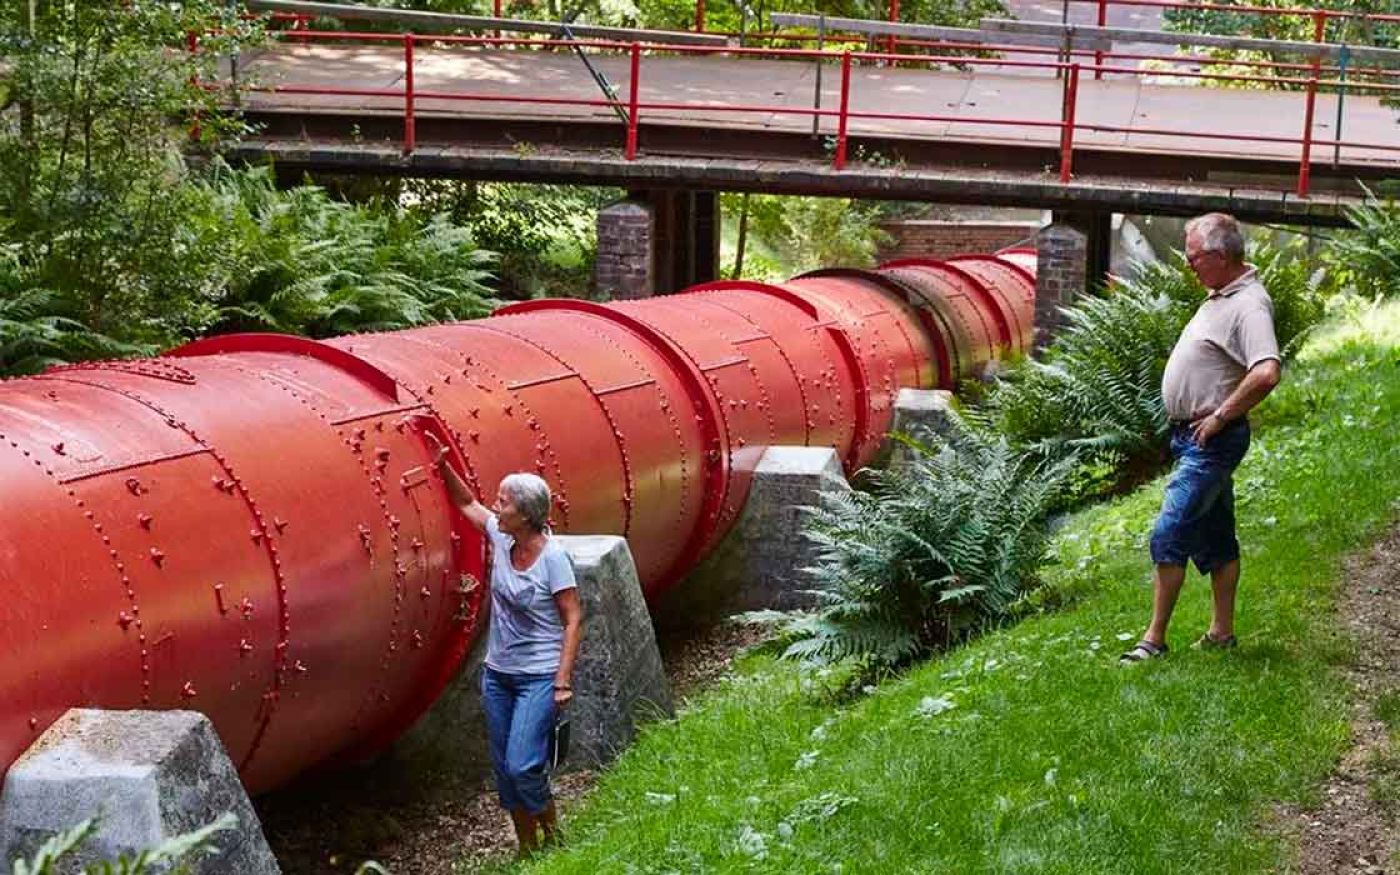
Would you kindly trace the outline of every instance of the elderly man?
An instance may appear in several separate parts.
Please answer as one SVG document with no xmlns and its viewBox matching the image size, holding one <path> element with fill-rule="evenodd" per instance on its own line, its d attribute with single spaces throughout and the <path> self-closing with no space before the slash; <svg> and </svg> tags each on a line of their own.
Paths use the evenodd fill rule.
<svg viewBox="0 0 1400 875">
<path fill-rule="evenodd" d="M 1162 395 L 1171 427 L 1171 452 L 1176 463 L 1151 540 L 1151 555 L 1155 564 L 1152 618 L 1142 639 L 1120 659 L 1131 664 L 1167 654 L 1167 627 L 1182 586 L 1188 559 L 1204 574 L 1210 574 L 1213 596 L 1212 623 L 1195 645 L 1202 648 L 1228 648 L 1236 645 L 1234 630 L 1235 595 L 1240 574 L 1239 548 L 1235 533 L 1232 475 L 1248 448 L 1251 432 L 1245 415 L 1277 385 L 1281 376 L 1281 361 L 1273 324 L 1272 303 L 1253 267 L 1244 263 L 1244 240 L 1235 218 L 1218 212 L 1199 217 L 1187 224 L 1185 253 L 1191 267 L 1209 293 L 1177 341 L 1163 375 Z"/>
</svg>

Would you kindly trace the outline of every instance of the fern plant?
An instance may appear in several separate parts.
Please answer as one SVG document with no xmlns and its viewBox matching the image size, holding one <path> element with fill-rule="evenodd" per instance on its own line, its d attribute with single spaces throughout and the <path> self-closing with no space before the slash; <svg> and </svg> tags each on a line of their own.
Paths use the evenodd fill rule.
<svg viewBox="0 0 1400 875">
<path fill-rule="evenodd" d="M 68 314 L 74 309 L 69 301 L 55 291 L 29 284 L 34 280 L 24 269 L 15 246 L 0 246 L 0 377 L 36 373 L 52 365 L 94 358 L 128 357 L 153 351 L 148 347 L 138 344 L 125 343 L 90 330 L 80 321 Z"/>
<path fill-rule="evenodd" d="M 1043 459 L 1059 459 L 1072 452 L 1105 476 L 1082 482 L 1079 492 L 1091 494 L 1115 486 L 1120 479 L 1132 482 L 1158 469 L 1168 433 L 1160 392 L 1161 375 L 1169 352 L 1192 313 L 1192 302 L 1198 302 L 1204 294 L 1184 263 L 1175 260 L 1144 267 L 1134 278 L 1118 281 L 1104 297 L 1087 297 L 1063 312 L 1066 324 L 1041 361 L 1025 359 L 1002 377 L 971 416 L 974 421 Z"/>
<path fill-rule="evenodd" d="M 474 246 L 470 231 L 440 215 L 423 216 L 382 204 L 356 205 L 334 200 L 322 188 L 303 185 L 285 192 L 277 189 L 269 169 L 235 170 L 217 163 L 200 189 L 214 218 L 198 232 L 220 242 L 194 241 L 190 246 L 216 253 L 217 260 L 206 276 L 207 324 L 194 327 L 214 332 L 268 330 L 326 336 L 362 331 L 388 330 L 441 321 L 488 315 L 493 303 L 486 285 L 494 255 Z"/>
<path fill-rule="evenodd" d="M 1071 457 L 1050 464 L 1013 449 L 1005 439 L 992 439 L 960 426 L 947 438 L 900 438 L 916 451 L 909 461 L 889 469 L 869 472 L 869 490 L 826 494 L 812 513 L 804 535 L 818 547 L 818 560 L 808 571 L 815 584 L 816 609 L 796 614 L 755 613 L 750 620 L 778 622 L 783 657 L 821 665 L 854 659 L 864 676 L 896 669 L 969 633 L 980 625 L 999 622 L 1013 613 L 1020 600 L 1036 587 L 1036 572 L 1046 548 L 1045 515 L 1072 469 Z"/>
<path fill-rule="evenodd" d="M 1370 297 L 1388 297 L 1400 293 L 1400 206 L 1392 196 L 1383 200 L 1367 189 L 1368 198 L 1362 203 L 1347 208 L 1347 215 L 1355 230 L 1335 236 L 1329 249 L 1331 260 L 1358 292 Z"/>
</svg>

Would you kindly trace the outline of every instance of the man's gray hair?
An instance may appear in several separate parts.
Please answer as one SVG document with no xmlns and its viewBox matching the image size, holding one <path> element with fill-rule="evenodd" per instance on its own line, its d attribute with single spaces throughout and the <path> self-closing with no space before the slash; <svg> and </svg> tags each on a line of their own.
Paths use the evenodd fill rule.
<svg viewBox="0 0 1400 875">
<path fill-rule="evenodd" d="M 1243 263 L 1245 256 L 1245 240 L 1237 220 L 1232 215 L 1216 212 L 1202 215 L 1188 222 L 1186 226 L 1186 234 L 1197 234 L 1201 240 L 1201 252 L 1220 252 L 1233 264 Z"/>
<path fill-rule="evenodd" d="M 500 487 L 507 495 L 516 509 L 530 526 L 538 531 L 542 531 L 547 527 L 551 504 L 551 492 L 545 480 L 533 473 L 519 472 L 507 475 L 500 483 Z"/>
</svg>

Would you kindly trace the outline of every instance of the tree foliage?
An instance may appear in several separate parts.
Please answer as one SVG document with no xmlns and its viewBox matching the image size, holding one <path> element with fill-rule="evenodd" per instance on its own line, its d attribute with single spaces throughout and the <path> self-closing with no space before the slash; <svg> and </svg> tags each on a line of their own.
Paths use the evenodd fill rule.
<svg viewBox="0 0 1400 875">
<path fill-rule="evenodd" d="M 487 255 L 478 248 L 469 230 L 425 209 L 405 209 L 385 199 L 350 206 L 311 186 L 279 191 L 267 170 L 234 170 L 199 156 L 200 151 L 242 131 L 236 118 L 220 110 L 228 96 L 207 88 L 216 54 L 257 41 L 259 32 L 220 0 L 179 2 L 84 3 L 39 0 L 0 6 L 0 11 L 0 211 L 0 374 L 28 373 L 61 361 L 147 353 L 214 330 L 278 330 L 321 335 L 483 315 L 488 309 Z M 184 51 L 188 31 L 207 33 L 199 53 Z"/>
<path fill-rule="evenodd" d="M 877 226 L 886 209 L 881 203 L 845 198 L 788 196 L 726 193 L 721 195 L 722 221 L 728 244 L 734 239 L 730 229 L 737 229 L 744 213 L 748 212 L 743 277 L 767 280 L 785 280 L 796 274 L 819 268 L 834 266 L 868 267 L 875 264 L 877 249 L 890 238 Z M 728 275 L 736 263 L 735 242 L 722 256 L 721 270 Z"/>
</svg>

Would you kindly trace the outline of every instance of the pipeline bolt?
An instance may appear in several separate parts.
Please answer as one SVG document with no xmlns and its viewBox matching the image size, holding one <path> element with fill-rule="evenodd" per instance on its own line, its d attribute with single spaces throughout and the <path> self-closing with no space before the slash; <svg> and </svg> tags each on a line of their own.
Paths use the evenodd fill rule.
<svg viewBox="0 0 1400 875">
<path fill-rule="evenodd" d="M 166 558 L 164 553 L 157 548 L 153 547 L 150 550 L 150 555 L 152 560 L 158 567 L 162 567 Z"/>
<path fill-rule="evenodd" d="M 60 441 L 52 445 L 52 448 L 55 453 L 59 455 L 65 455 L 65 447 L 64 442 Z"/>
<path fill-rule="evenodd" d="M 250 652 L 254 649 L 254 645 L 247 639 L 245 638 L 240 640 L 238 648 L 241 654 L 246 654 Z"/>
<path fill-rule="evenodd" d="M 424 599 L 429 599 L 432 595 L 430 587 L 426 586 L 421 587 L 419 592 L 420 596 Z"/>
<path fill-rule="evenodd" d="M 127 630 L 135 620 L 131 615 L 124 611 L 118 613 L 117 623 L 123 631 Z"/>
<path fill-rule="evenodd" d="M 187 699 L 196 697 L 197 693 L 196 689 L 192 681 L 187 681 L 182 688 L 181 692 L 181 696 Z"/>
<path fill-rule="evenodd" d="M 138 515 L 138 524 L 144 529 L 149 530 L 152 528 L 153 518 L 150 514 L 142 513 Z"/>
<path fill-rule="evenodd" d="M 138 479 L 134 477 L 130 477 L 126 479 L 125 484 L 128 490 L 134 495 L 139 495 L 146 491 Z"/>
<path fill-rule="evenodd" d="M 250 537 L 254 544 L 260 544 L 265 534 L 259 529 L 252 529 L 250 532 Z"/>
<path fill-rule="evenodd" d="M 239 607 L 244 619 L 250 619 L 254 611 L 254 606 L 250 598 L 245 596 L 241 601 Z"/>
<path fill-rule="evenodd" d="M 279 534 L 285 531 L 288 525 L 287 521 L 278 517 L 274 517 L 273 525 Z"/>
</svg>

